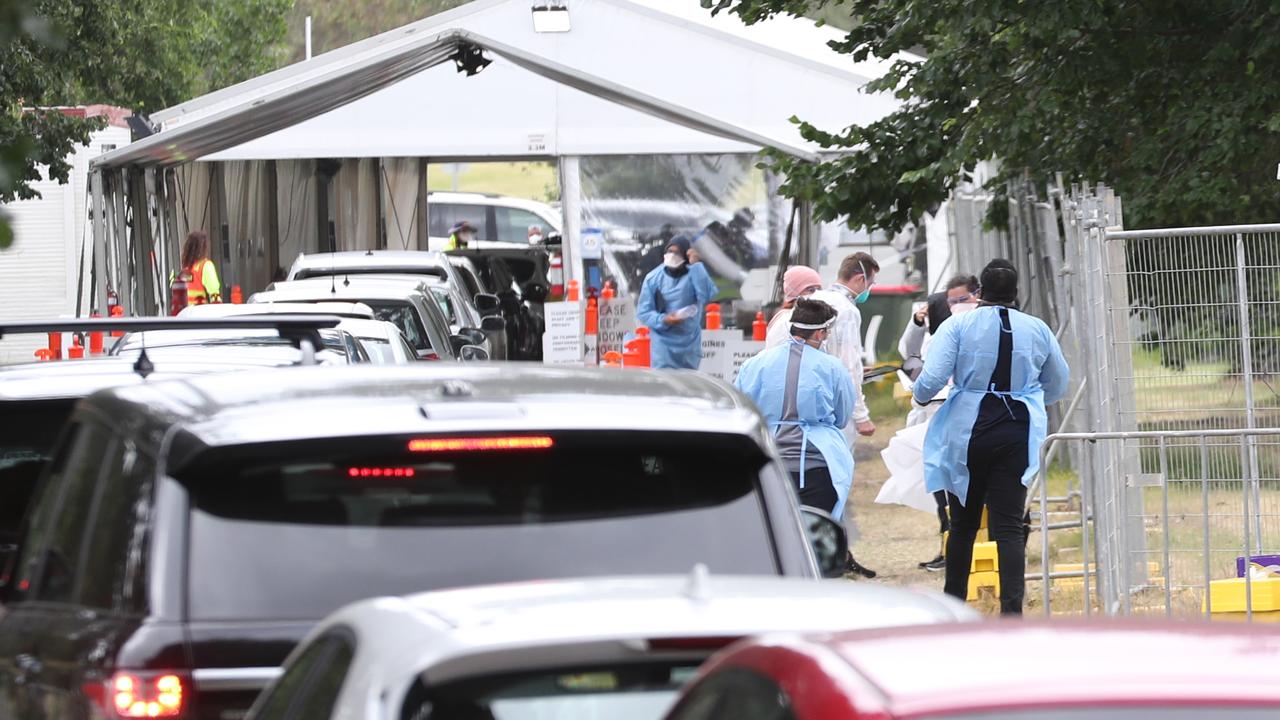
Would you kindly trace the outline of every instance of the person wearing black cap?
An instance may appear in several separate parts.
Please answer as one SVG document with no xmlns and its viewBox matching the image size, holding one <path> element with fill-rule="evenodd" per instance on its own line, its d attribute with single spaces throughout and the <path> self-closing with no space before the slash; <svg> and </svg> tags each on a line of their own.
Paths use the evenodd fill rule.
<svg viewBox="0 0 1280 720">
<path fill-rule="evenodd" d="M 1040 449 L 1047 432 L 1046 405 L 1059 401 L 1067 390 L 1069 371 L 1055 334 L 1041 320 L 1017 310 L 1018 272 L 1008 260 L 996 259 L 980 273 L 979 308 L 944 322 L 932 339 L 923 370 L 913 385 L 913 398 L 917 404 L 927 403 L 952 380 L 947 398 L 929 425 L 924 448 L 926 486 L 929 491 L 946 490 L 949 499 L 951 528 L 947 544 L 945 593 L 963 599 L 967 597 L 972 550 L 984 506 L 988 509 L 989 533 L 997 544 L 1002 614 L 1021 615 L 1023 601 L 1025 565 L 1024 511 L 1027 487 L 1038 471 Z"/>
<path fill-rule="evenodd" d="M 650 363 L 652 368 L 697 369 L 702 358 L 701 331 L 705 307 L 715 295 L 717 288 L 704 267 L 697 259 L 688 238 L 680 235 L 667 244 L 663 259 L 663 265 L 653 269 L 644 279 L 637 303 L 637 318 L 651 330 Z"/>
</svg>

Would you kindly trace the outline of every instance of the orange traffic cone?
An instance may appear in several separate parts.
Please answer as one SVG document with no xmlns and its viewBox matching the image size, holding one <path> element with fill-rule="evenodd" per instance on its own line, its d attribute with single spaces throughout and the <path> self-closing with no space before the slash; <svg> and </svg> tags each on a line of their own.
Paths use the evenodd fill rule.
<svg viewBox="0 0 1280 720">
<path fill-rule="evenodd" d="M 706 311 L 706 330 L 717 330 L 722 329 L 721 310 L 720 305 L 716 303 L 707 304 Z"/>
<path fill-rule="evenodd" d="M 757 311 L 755 319 L 752 325 L 752 337 L 754 341 L 762 341 L 766 340 L 767 332 L 767 324 L 764 319 L 763 311 Z"/>
</svg>

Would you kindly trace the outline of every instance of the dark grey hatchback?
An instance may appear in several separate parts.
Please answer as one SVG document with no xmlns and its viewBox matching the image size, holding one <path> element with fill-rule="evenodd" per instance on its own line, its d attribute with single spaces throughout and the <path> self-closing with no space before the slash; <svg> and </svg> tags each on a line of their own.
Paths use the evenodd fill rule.
<svg viewBox="0 0 1280 720">
<path fill-rule="evenodd" d="M 307 630 L 330 611 L 359 598 L 491 582 L 579 576 L 684 572 L 701 562 L 714 573 L 817 577 L 843 560 L 843 536 L 824 517 L 803 516 L 759 415 L 726 385 L 693 375 L 506 367 L 312 368 L 144 384 L 95 394 L 77 408 L 43 479 L 3 592 L 0 626 L 0 716 L 26 718 L 140 717 L 233 718 L 240 714 Z"/>
</svg>

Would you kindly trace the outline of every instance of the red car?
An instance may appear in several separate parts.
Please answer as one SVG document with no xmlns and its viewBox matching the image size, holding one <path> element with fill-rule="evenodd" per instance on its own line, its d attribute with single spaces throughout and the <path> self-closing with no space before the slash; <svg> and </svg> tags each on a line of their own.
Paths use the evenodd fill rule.
<svg viewBox="0 0 1280 720">
<path fill-rule="evenodd" d="M 1280 633 L 1261 625 L 1142 623 L 1009 622 L 813 635 L 776 635 L 734 644 L 709 660 L 669 714 L 666 720 L 884 720 L 911 718 L 974 720 L 1252 720 L 1280 717 Z"/>
</svg>

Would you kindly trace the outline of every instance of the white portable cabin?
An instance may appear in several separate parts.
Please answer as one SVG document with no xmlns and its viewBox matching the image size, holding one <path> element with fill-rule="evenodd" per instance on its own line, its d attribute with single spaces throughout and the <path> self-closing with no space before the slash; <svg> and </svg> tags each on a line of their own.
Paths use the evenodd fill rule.
<svg viewBox="0 0 1280 720">
<path fill-rule="evenodd" d="M 92 234 L 87 222 L 89 202 L 89 164 L 92 159 L 131 142 L 131 132 L 120 122 L 92 134 L 88 145 L 78 147 L 71 158 L 72 168 L 68 184 L 45 178 L 32 184 L 42 197 L 5 204 L 2 208 L 15 232 L 15 241 L 7 250 L 0 250 L 0 320 L 51 318 L 75 314 L 82 249 L 91 249 L 85 260 L 83 293 L 90 294 L 89 266 L 92 261 Z M 47 345 L 46 336 L 18 335 L 0 339 L 0 364 L 32 361 L 36 350 Z"/>
</svg>

